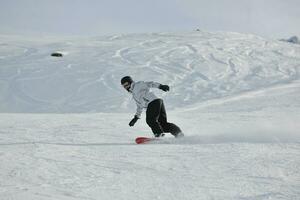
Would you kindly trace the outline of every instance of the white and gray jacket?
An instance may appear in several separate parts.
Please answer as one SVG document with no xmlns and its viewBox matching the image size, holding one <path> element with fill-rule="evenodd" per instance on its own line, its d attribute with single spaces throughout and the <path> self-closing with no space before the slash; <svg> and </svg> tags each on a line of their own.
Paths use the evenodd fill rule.
<svg viewBox="0 0 300 200">
<path fill-rule="evenodd" d="M 137 107 L 136 114 L 135 114 L 139 119 L 144 108 L 147 108 L 148 104 L 154 100 L 159 98 L 154 94 L 154 93 L 150 91 L 150 88 L 160 88 L 158 87 L 162 84 L 155 82 L 148 82 L 141 81 L 137 82 L 133 82 L 129 90 L 132 94 L 134 100 L 135 100 Z"/>
</svg>

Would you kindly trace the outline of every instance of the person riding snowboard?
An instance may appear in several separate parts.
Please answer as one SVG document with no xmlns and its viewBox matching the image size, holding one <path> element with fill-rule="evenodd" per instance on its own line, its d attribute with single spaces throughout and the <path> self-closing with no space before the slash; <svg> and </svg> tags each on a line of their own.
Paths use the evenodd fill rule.
<svg viewBox="0 0 300 200">
<path fill-rule="evenodd" d="M 128 92 L 132 94 L 133 98 L 135 101 L 137 106 L 137 110 L 134 118 L 130 121 L 129 126 L 134 126 L 134 125 L 140 117 L 142 112 L 145 107 L 146 109 L 146 122 L 152 130 L 155 137 L 160 137 L 165 135 L 162 133 L 170 133 L 176 137 L 180 137 L 184 136 L 180 128 L 176 125 L 172 123 L 167 122 L 167 116 L 163 100 L 157 97 L 154 93 L 150 91 L 150 88 L 157 88 L 162 90 L 166 92 L 170 90 L 168 85 L 163 85 L 159 83 L 155 82 L 146 82 L 142 81 L 134 82 L 130 76 L 126 76 L 121 79 L 121 84 Z"/>
</svg>

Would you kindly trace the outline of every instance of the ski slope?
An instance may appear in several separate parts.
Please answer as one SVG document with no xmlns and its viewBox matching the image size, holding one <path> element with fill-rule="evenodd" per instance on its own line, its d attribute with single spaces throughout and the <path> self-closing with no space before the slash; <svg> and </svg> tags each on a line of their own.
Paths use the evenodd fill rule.
<svg viewBox="0 0 300 200">
<path fill-rule="evenodd" d="M 232 200 L 299 199 L 300 193 L 300 82 L 299 78 L 300 62 L 300 46 L 246 34 L 222 32 L 206 32 L 198 31 L 182 33 L 156 33 L 107 36 L 88 38 L 57 38 L 51 37 L 29 38 L 0 35 L 0 200 L 14 199 L 47 200 L 76 200 L 137 199 L 146 200 L 161 199 L 165 200 L 224 199 Z M 187 137 L 177 140 L 168 135 L 161 144 L 136 145 L 133 140 L 138 136 L 151 136 L 151 132 L 145 122 L 145 116 L 133 127 L 127 126 L 135 112 L 135 105 L 129 94 L 120 86 L 120 78 L 125 75 L 130 75 L 137 80 L 151 80 L 170 85 L 171 90 L 166 93 L 154 89 L 155 93 L 164 99 L 169 120 L 179 125 Z M 65 55 L 60 58 L 49 56 L 54 52 L 61 52 Z"/>
</svg>

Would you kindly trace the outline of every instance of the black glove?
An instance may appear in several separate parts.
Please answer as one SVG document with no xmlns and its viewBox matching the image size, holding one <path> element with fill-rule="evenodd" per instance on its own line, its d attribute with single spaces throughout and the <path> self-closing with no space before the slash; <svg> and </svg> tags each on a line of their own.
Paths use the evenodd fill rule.
<svg viewBox="0 0 300 200">
<path fill-rule="evenodd" d="M 137 121 L 139 118 L 135 115 L 133 119 L 130 121 L 129 126 L 134 126 L 134 125 Z"/>
<path fill-rule="evenodd" d="M 168 85 L 160 85 L 159 88 L 160 89 L 166 92 L 170 90 L 168 89 L 170 89 Z"/>
</svg>

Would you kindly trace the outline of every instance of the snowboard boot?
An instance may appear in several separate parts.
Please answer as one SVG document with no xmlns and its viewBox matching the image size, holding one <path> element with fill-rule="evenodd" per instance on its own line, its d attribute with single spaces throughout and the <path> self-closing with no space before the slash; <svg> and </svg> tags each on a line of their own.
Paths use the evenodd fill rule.
<svg viewBox="0 0 300 200">
<path fill-rule="evenodd" d="M 157 137 L 164 137 L 166 135 L 163 133 L 159 133 L 155 134 L 154 132 L 154 136 Z"/>
</svg>

